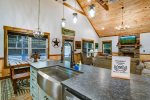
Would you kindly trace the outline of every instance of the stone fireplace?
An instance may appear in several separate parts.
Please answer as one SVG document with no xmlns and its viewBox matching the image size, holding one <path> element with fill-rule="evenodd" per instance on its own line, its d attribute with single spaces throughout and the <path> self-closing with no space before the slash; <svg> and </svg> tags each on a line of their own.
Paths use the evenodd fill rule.
<svg viewBox="0 0 150 100">
<path fill-rule="evenodd" d="M 128 56 L 132 58 L 139 58 L 140 54 L 139 56 L 139 49 L 131 47 L 123 47 L 125 48 L 120 48 L 119 51 L 119 55 L 122 56 Z"/>
<path fill-rule="evenodd" d="M 132 58 L 140 58 L 140 45 L 141 47 L 140 42 L 140 35 L 138 34 L 134 35 L 136 36 L 136 43 L 134 44 L 121 44 L 119 40 L 118 46 L 119 48 L 119 55 L 122 56 L 128 56 Z M 122 37 L 121 35 L 120 37 Z"/>
</svg>

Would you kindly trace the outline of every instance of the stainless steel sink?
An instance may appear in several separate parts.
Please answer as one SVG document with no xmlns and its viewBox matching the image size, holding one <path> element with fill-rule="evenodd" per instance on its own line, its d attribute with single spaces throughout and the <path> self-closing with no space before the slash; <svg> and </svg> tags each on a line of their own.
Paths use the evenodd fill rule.
<svg viewBox="0 0 150 100">
<path fill-rule="evenodd" d="M 62 89 L 61 82 L 68 79 L 80 74 L 80 72 L 77 72 L 70 69 L 59 66 L 52 66 L 54 67 L 49 67 L 42 69 L 38 71 L 37 80 L 38 83 L 41 89 L 43 89 L 47 94 L 47 95 L 51 96 L 54 100 L 62 100 Z"/>
</svg>

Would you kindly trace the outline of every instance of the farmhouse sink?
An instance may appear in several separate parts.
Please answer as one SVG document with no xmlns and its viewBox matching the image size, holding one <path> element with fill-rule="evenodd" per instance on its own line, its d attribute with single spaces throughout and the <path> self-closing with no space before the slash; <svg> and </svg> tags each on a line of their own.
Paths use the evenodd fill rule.
<svg viewBox="0 0 150 100">
<path fill-rule="evenodd" d="M 41 89 L 43 89 L 47 95 L 51 96 L 54 100 L 62 100 L 62 89 L 61 82 L 68 79 L 80 74 L 82 73 L 78 72 L 77 72 L 73 70 L 63 67 L 59 66 L 52 66 L 54 67 L 50 67 L 44 68 L 38 71 L 37 77 L 37 81 Z"/>
</svg>

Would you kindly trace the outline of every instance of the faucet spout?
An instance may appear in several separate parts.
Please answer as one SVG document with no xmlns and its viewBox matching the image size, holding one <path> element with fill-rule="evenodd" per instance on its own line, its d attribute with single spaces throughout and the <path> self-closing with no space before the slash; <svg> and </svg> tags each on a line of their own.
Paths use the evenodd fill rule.
<svg viewBox="0 0 150 100">
<path fill-rule="evenodd" d="M 63 47 L 66 45 L 70 45 L 71 49 L 71 53 L 70 62 L 70 67 L 71 69 L 74 65 L 74 52 L 73 47 L 71 43 L 67 42 L 66 44 L 65 42 L 61 49 L 61 63 L 63 63 L 63 55 L 64 57 L 63 51 Z"/>
</svg>

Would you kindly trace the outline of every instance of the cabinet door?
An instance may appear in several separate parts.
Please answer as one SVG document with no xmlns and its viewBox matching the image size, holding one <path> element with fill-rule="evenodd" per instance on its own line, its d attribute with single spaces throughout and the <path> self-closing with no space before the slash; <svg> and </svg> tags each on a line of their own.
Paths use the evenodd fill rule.
<svg viewBox="0 0 150 100">
<path fill-rule="evenodd" d="M 53 99 L 49 96 L 40 88 L 39 89 L 39 100 L 55 100 Z"/>
</svg>

